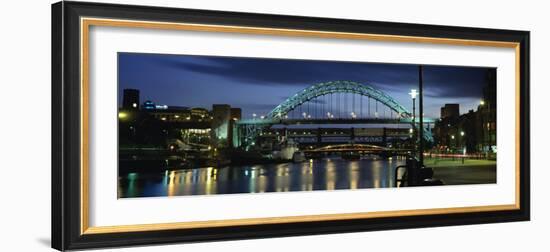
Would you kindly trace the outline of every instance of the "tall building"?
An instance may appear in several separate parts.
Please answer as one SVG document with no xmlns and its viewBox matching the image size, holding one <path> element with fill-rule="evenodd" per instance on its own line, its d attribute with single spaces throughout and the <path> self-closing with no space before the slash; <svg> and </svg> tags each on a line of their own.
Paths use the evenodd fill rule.
<svg viewBox="0 0 550 252">
<path fill-rule="evenodd" d="M 456 139 L 458 132 L 457 125 L 459 121 L 460 115 L 459 108 L 460 108 L 459 104 L 445 104 L 441 109 L 440 119 L 436 123 L 434 129 L 435 136 L 438 142 L 439 146 L 445 149 L 450 148 L 456 145 Z"/>
<path fill-rule="evenodd" d="M 483 97 L 482 101 L 478 107 L 478 116 L 479 128 L 481 128 L 478 138 L 481 140 L 479 144 L 479 149 L 483 152 L 488 153 L 492 152 L 496 152 L 496 139 L 497 121 L 496 123 L 497 115 L 497 105 L 496 82 L 496 69 L 488 69 L 486 77 L 486 85 L 483 89 Z"/>
<path fill-rule="evenodd" d="M 212 136 L 213 144 L 217 146 L 224 146 L 228 144 L 229 132 L 233 128 L 230 128 L 231 114 L 231 109 L 230 105 L 224 104 L 214 104 L 212 108 L 212 116 L 211 127 L 212 131 L 211 132 Z"/>
<path fill-rule="evenodd" d="M 128 110 L 139 110 L 139 90 L 135 89 L 124 89 L 123 92 L 123 97 L 122 108 Z"/>
<path fill-rule="evenodd" d="M 242 116 L 242 109 L 240 108 L 231 108 L 230 112 L 231 114 L 231 118 L 229 127 L 228 138 L 228 142 L 230 143 L 230 147 L 235 147 L 240 146 L 239 140 L 238 137 L 234 137 L 234 136 L 238 136 L 238 129 L 236 126 L 237 121 L 241 120 Z"/>
<path fill-rule="evenodd" d="M 459 117 L 460 114 L 459 109 L 459 104 L 445 104 L 444 107 L 441 108 L 441 113 L 440 117 L 441 119 L 448 118 L 454 118 Z"/>
<path fill-rule="evenodd" d="M 230 112 L 231 114 L 231 119 L 233 119 L 235 121 L 241 120 L 242 115 L 242 111 L 241 108 L 231 108 Z"/>
</svg>

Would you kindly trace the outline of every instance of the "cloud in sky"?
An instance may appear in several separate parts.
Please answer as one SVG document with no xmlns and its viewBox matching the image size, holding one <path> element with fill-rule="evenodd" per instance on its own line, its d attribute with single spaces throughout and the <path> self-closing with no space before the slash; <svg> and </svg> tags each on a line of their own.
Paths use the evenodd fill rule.
<svg viewBox="0 0 550 252">
<path fill-rule="evenodd" d="M 208 56 L 119 53 L 119 89 L 136 88 L 142 90 L 142 98 L 153 99 L 160 103 L 187 106 L 203 106 L 208 107 L 215 103 L 241 104 L 243 111 L 258 109 L 265 110 L 273 104 L 278 104 L 288 97 L 308 86 L 325 81 L 343 80 L 354 81 L 370 85 L 387 93 L 403 104 L 408 104 L 410 99 L 407 94 L 411 88 L 416 88 L 418 84 L 418 65 L 331 61 L 298 60 Z M 482 95 L 482 89 L 486 81 L 486 68 L 473 67 L 433 66 L 423 66 L 426 105 L 426 112 L 433 117 L 438 116 L 439 107 L 444 104 L 432 104 L 429 99 L 440 101 L 447 100 L 460 103 L 465 108 L 474 106 L 473 101 L 479 100 Z"/>
</svg>

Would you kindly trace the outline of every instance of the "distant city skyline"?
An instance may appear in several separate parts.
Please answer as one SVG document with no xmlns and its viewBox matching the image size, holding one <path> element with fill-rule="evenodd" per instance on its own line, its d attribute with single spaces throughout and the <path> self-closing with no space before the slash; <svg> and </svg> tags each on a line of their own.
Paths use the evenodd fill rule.
<svg viewBox="0 0 550 252">
<path fill-rule="evenodd" d="M 206 56 L 149 54 L 135 53 L 118 53 L 119 79 L 118 105 L 122 105 L 122 89 L 140 89 L 141 104 L 148 99 L 158 104 L 177 106 L 211 108 L 213 104 L 229 104 L 242 109 L 244 118 L 250 118 L 252 114 L 265 115 L 290 96 L 312 85 L 323 82 L 339 80 L 353 81 L 372 86 L 386 93 L 407 109 L 412 111 L 412 101 L 408 94 L 410 90 L 418 88 L 418 65 L 356 62 L 302 60 L 254 58 Z M 436 118 L 440 117 L 440 108 L 446 103 L 459 103 L 461 114 L 477 108 L 482 97 L 482 91 L 486 83 L 487 68 L 475 67 L 437 66 L 428 65 L 423 67 L 424 89 L 424 112 L 426 117 Z"/>
</svg>

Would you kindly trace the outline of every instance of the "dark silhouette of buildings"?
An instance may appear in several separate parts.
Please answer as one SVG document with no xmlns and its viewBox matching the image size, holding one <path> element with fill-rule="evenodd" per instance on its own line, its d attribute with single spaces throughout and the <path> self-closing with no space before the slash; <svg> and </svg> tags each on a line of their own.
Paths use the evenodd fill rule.
<svg viewBox="0 0 550 252">
<path fill-rule="evenodd" d="M 227 104 L 214 104 L 212 108 L 212 118 L 211 125 L 212 140 L 213 144 L 220 147 L 231 147 L 234 145 L 232 140 L 234 134 L 233 130 L 236 122 L 240 120 L 242 116 L 242 112 L 240 108 L 231 108 L 231 106 Z"/>
<path fill-rule="evenodd" d="M 190 112 L 191 114 L 191 119 L 194 120 L 209 119 L 210 115 L 210 113 L 207 109 L 203 108 L 192 108 Z"/>
<path fill-rule="evenodd" d="M 445 104 L 444 107 L 441 108 L 441 113 L 440 117 L 443 118 L 457 117 L 460 115 L 459 108 L 459 104 Z"/>
<path fill-rule="evenodd" d="M 123 92 L 123 102 L 118 114 L 119 120 L 119 143 L 124 146 L 153 146 L 162 147 L 175 140 L 179 140 L 186 144 L 200 144 L 206 146 L 211 146 L 217 148 L 232 147 L 233 129 L 237 121 L 241 120 L 241 108 L 231 108 L 231 106 L 226 104 L 214 104 L 211 111 L 205 108 L 196 107 L 192 108 L 179 106 L 160 105 L 147 99 L 143 104 L 139 104 L 140 96 L 139 90 L 133 89 L 125 89 Z"/>
<path fill-rule="evenodd" d="M 459 110 L 459 104 L 446 104 L 441 108 L 441 112 L 440 119 L 436 123 L 434 130 L 436 135 L 436 139 L 441 147 L 447 148 L 453 145 L 453 143 L 457 137 L 457 133 L 456 125 L 458 124 L 460 115 Z"/>
<path fill-rule="evenodd" d="M 231 109 L 230 105 L 226 104 L 214 104 L 212 107 L 212 116 L 213 118 L 211 122 L 212 135 L 212 139 L 215 146 L 227 146 L 230 128 L 231 114 Z"/>
<path fill-rule="evenodd" d="M 235 121 L 241 120 L 242 116 L 242 109 L 240 108 L 231 108 L 231 118 Z"/>
<path fill-rule="evenodd" d="M 480 141 L 478 144 L 478 148 L 484 152 L 496 151 L 496 139 L 497 117 L 497 105 L 496 82 L 496 69 L 490 69 L 487 74 L 487 81 L 488 85 L 483 88 L 483 99 L 478 107 L 478 126 L 477 126 L 480 130 L 477 136 Z"/>
<path fill-rule="evenodd" d="M 471 110 L 467 113 L 460 115 L 459 110 L 459 104 L 446 104 L 441 109 L 441 117 L 436 123 L 434 129 L 434 135 L 437 144 L 436 148 L 442 151 L 458 153 L 484 153 L 491 157 L 496 151 L 496 91 L 496 69 L 488 69 L 486 76 L 486 84 L 483 88 L 483 96 L 481 99 L 476 111 Z"/>
</svg>

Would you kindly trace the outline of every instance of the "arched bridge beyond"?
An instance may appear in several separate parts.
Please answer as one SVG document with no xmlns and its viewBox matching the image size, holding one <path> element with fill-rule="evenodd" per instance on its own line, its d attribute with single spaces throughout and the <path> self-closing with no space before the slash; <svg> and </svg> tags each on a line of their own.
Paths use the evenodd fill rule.
<svg viewBox="0 0 550 252">
<path fill-rule="evenodd" d="M 313 85 L 304 89 L 288 98 L 272 110 L 266 117 L 259 120 L 242 120 L 236 124 L 241 127 L 240 135 L 243 139 L 246 145 L 254 142 L 262 128 L 272 125 L 284 123 L 289 113 L 305 103 L 325 95 L 346 93 L 369 97 L 381 103 L 391 110 L 396 113 L 397 117 L 404 121 L 412 121 L 412 115 L 409 111 L 390 96 L 380 90 L 367 85 L 351 81 L 330 81 Z M 429 142 L 433 142 L 431 132 L 423 128 L 424 134 L 424 139 Z"/>
<path fill-rule="evenodd" d="M 290 97 L 273 109 L 267 116 L 267 118 L 276 119 L 282 118 L 299 106 L 318 97 L 325 95 L 337 93 L 345 93 L 356 94 L 372 98 L 388 107 L 395 112 L 402 118 L 410 118 L 412 114 L 391 97 L 383 92 L 370 86 L 355 82 L 349 81 L 331 81 L 316 84 L 306 88 Z"/>
</svg>

